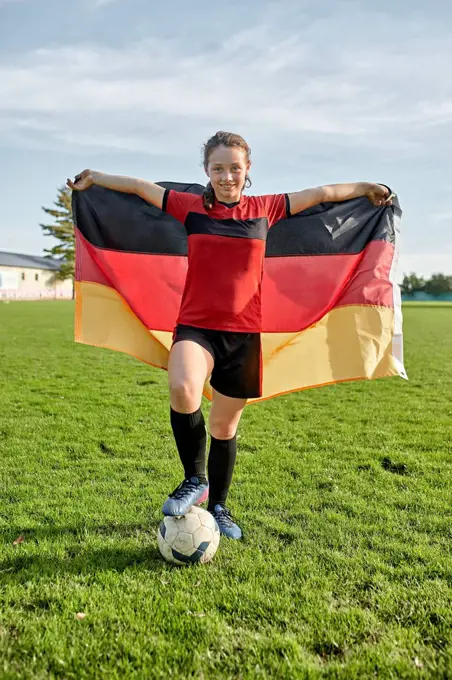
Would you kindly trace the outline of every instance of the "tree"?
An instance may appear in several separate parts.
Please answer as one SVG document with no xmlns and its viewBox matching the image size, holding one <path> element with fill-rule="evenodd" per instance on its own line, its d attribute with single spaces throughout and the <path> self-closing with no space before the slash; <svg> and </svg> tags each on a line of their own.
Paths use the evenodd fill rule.
<svg viewBox="0 0 452 680">
<path fill-rule="evenodd" d="M 425 287 L 425 292 L 435 296 L 438 296 L 444 293 L 452 292 L 452 276 L 449 276 L 439 273 L 432 275 L 430 279 L 426 282 Z"/>
<path fill-rule="evenodd" d="M 418 277 L 415 273 L 412 273 L 404 276 L 401 286 L 402 293 L 407 294 L 413 294 L 416 292 L 424 291 L 425 287 L 425 281 L 422 277 Z"/>
<path fill-rule="evenodd" d="M 59 241 L 52 248 L 44 249 L 46 256 L 58 259 L 60 262 L 60 268 L 55 274 L 55 280 L 65 280 L 72 277 L 73 287 L 73 298 L 74 296 L 75 251 L 75 238 L 71 204 L 72 190 L 64 186 L 58 189 L 57 200 L 53 203 L 57 208 L 48 208 L 42 207 L 45 213 L 55 218 L 56 224 L 49 225 L 39 224 L 46 235 L 52 236 Z"/>
</svg>

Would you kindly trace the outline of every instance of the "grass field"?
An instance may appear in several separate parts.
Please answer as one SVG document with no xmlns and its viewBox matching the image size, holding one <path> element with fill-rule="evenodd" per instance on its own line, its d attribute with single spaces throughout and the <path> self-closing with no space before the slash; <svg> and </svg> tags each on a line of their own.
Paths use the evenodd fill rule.
<svg viewBox="0 0 452 680">
<path fill-rule="evenodd" d="M 229 502 L 245 533 L 244 542 L 223 541 L 212 564 L 173 569 L 159 557 L 155 536 L 165 495 L 180 481 L 181 473 L 170 430 L 165 373 L 121 354 L 72 343 L 73 311 L 72 302 L 0 303 L 0 470 L 0 534 L 2 542 L 0 565 L 0 678 L 101 678 L 244 679 L 273 678 L 452 678 L 452 306 L 414 305 L 405 307 L 406 363 L 410 381 L 395 379 L 338 385 L 283 397 L 246 408 L 240 430 L 238 463 Z"/>
</svg>

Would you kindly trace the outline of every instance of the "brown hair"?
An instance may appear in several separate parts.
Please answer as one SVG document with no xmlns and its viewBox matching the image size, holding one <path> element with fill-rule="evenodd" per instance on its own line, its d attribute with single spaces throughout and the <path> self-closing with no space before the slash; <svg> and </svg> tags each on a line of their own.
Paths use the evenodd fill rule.
<svg viewBox="0 0 452 680">
<path fill-rule="evenodd" d="M 248 144 L 240 135 L 223 131 L 219 131 L 203 145 L 203 162 L 206 172 L 208 165 L 210 156 L 213 150 L 219 146 L 236 147 L 243 149 L 246 155 L 246 161 L 250 161 L 251 150 Z M 209 180 L 203 194 L 203 203 L 206 210 L 212 209 L 215 198 L 214 190 Z M 248 175 L 246 175 L 244 187 L 250 187 L 252 183 Z"/>
</svg>

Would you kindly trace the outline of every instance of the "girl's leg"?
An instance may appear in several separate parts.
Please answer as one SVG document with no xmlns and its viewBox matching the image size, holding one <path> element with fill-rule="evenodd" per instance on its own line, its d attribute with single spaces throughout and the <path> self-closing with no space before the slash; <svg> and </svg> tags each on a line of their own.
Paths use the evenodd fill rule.
<svg viewBox="0 0 452 680">
<path fill-rule="evenodd" d="M 205 466 L 206 430 L 201 405 L 203 386 L 213 367 L 213 356 L 204 348 L 191 340 L 181 340 L 173 345 L 169 356 L 168 375 L 171 407 L 170 411 L 171 423 L 180 458 L 184 469 L 184 481 L 169 497 L 162 508 L 165 515 L 184 515 L 194 503 L 200 503 L 207 499 L 208 491 Z"/>
<path fill-rule="evenodd" d="M 236 431 L 247 400 L 228 397 L 214 390 L 209 422 L 211 437 L 211 444 L 208 463 L 208 473 L 210 489 L 209 494 L 209 504 L 208 509 L 215 515 L 223 533 L 233 538 L 241 538 L 241 532 L 238 526 L 233 523 L 228 514 L 224 512 L 226 500 L 231 482 L 236 459 Z"/>
<path fill-rule="evenodd" d="M 172 346 L 169 357 L 168 370 L 168 379 L 171 408 L 180 413 L 191 413 L 200 408 L 204 383 L 211 374 L 214 363 L 211 353 L 199 344 L 190 340 L 180 340 Z"/>
</svg>

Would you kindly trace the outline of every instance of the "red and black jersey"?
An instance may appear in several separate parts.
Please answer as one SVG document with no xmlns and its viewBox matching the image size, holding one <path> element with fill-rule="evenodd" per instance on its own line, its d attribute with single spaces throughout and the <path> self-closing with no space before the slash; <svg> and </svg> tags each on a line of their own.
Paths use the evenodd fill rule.
<svg viewBox="0 0 452 680">
<path fill-rule="evenodd" d="M 256 196 L 242 196 L 239 202 L 228 204 L 216 201 L 209 212 L 204 208 L 202 196 L 166 189 L 162 209 L 184 225 L 188 235 L 188 270 L 177 323 L 201 328 L 241 332 L 261 332 L 261 289 L 267 230 L 276 222 L 289 216 L 289 200 L 287 194 Z"/>
</svg>

